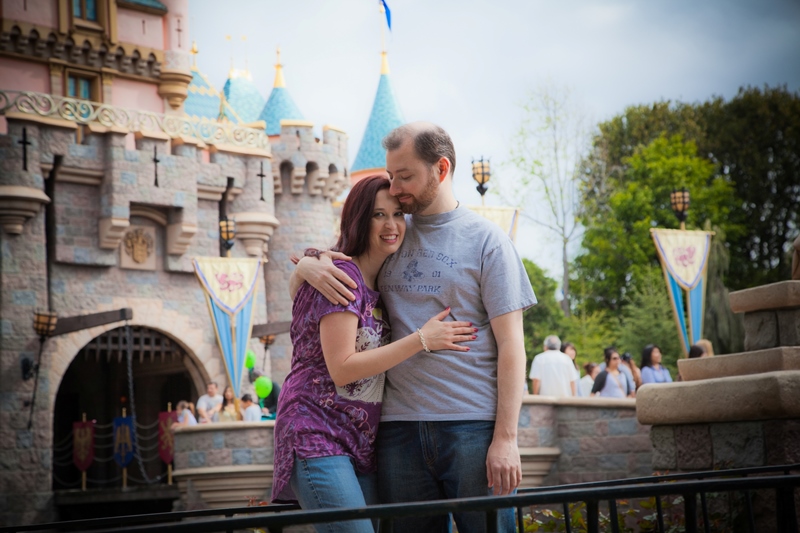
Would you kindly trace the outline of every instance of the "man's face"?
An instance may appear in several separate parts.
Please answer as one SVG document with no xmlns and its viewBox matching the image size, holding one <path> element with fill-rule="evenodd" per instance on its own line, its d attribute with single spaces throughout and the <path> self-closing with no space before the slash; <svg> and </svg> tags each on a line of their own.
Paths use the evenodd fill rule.
<svg viewBox="0 0 800 533">
<path fill-rule="evenodd" d="M 387 171 L 391 179 L 390 194 L 398 199 L 404 212 L 408 214 L 423 213 L 436 199 L 439 188 L 439 181 L 437 177 L 437 168 L 418 158 L 415 152 L 412 140 L 406 140 L 398 149 L 387 152 Z"/>
<path fill-rule="evenodd" d="M 217 387 L 215 384 L 211 383 L 207 385 L 207 394 L 210 396 L 216 396 L 217 392 Z"/>
</svg>

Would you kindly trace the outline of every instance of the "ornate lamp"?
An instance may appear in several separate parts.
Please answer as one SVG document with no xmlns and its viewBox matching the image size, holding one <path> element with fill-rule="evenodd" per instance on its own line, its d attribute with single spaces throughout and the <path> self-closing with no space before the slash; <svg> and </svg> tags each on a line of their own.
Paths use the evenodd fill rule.
<svg viewBox="0 0 800 533">
<path fill-rule="evenodd" d="M 690 193 L 685 187 L 678 190 L 673 189 L 670 195 L 670 201 L 671 207 L 680 224 L 680 229 L 685 230 L 685 221 L 687 217 L 690 204 Z"/>
<path fill-rule="evenodd" d="M 482 205 L 485 203 L 484 196 L 488 188 L 486 185 L 489 181 L 491 176 L 489 160 L 484 161 L 483 155 L 479 161 L 472 160 L 472 177 L 478 184 L 476 188 L 481 195 Z"/>
<path fill-rule="evenodd" d="M 35 312 L 33 325 L 36 332 L 41 338 L 46 338 L 52 335 L 55 330 L 58 319 L 56 312 L 40 310 Z"/>
<path fill-rule="evenodd" d="M 230 258 L 230 251 L 234 244 L 235 235 L 236 233 L 235 220 L 230 220 L 226 217 L 219 221 L 220 237 L 223 247 L 226 252 L 226 256 Z"/>
</svg>

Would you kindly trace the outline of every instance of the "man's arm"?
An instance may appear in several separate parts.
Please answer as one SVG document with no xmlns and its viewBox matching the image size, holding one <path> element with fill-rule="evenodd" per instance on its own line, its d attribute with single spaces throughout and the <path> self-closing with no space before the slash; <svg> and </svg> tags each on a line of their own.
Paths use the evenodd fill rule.
<svg viewBox="0 0 800 533">
<path fill-rule="evenodd" d="M 541 380 L 537 379 L 533 379 L 532 382 L 533 390 L 533 394 L 537 396 L 540 392 Z"/>
<path fill-rule="evenodd" d="M 494 336 L 498 343 L 497 387 L 498 391 L 496 419 L 493 439 L 487 454 L 486 462 L 489 487 L 493 487 L 493 493 L 497 495 L 508 494 L 519 485 L 521 478 L 521 464 L 517 441 L 517 431 L 523 392 L 519 384 L 524 379 L 526 360 L 523 336 L 522 309 L 492 318 L 490 322 Z"/>
<path fill-rule="evenodd" d="M 574 380 L 570 382 L 570 384 L 572 395 L 573 397 L 577 396 L 577 392 L 576 383 Z"/>
<path fill-rule="evenodd" d="M 356 283 L 345 273 L 333 264 L 333 259 L 350 260 L 349 256 L 335 252 L 325 252 L 318 257 L 304 257 L 300 259 L 291 275 L 289 283 L 289 292 L 293 300 L 303 282 L 307 282 L 333 304 L 347 305 L 351 301 L 355 301 L 355 295 L 346 287 L 357 288 Z"/>
</svg>

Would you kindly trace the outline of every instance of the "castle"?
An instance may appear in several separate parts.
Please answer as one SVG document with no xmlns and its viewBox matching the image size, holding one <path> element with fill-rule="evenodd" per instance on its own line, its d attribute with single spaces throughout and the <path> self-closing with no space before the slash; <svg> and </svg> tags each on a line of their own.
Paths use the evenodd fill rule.
<svg viewBox="0 0 800 533">
<path fill-rule="evenodd" d="M 232 72 L 220 93 L 198 69 L 188 36 L 189 0 L 27 0 L 2 3 L 0 26 L 0 323 L 0 524 L 20 524 L 79 516 L 81 506 L 102 504 L 107 513 L 121 505 L 115 464 L 97 462 L 88 470 L 89 490 L 84 496 L 65 490 L 80 486 L 69 452 L 73 425 L 84 414 L 97 422 L 97 439 L 122 408 L 136 408 L 137 420 L 147 426 L 167 404 L 202 395 L 207 381 L 228 382 L 199 283 L 193 273 L 192 258 L 221 254 L 220 221 L 230 219 L 237 224 L 232 256 L 264 259 L 264 278 L 256 295 L 255 324 L 277 324 L 291 320 L 291 303 L 286 288 L 292 266 L 289 256 L 308 247 L 329 247 L 334 237 L 334 203 L 349 184 L 347 134 L 326 124 L 319 139 L 288 92 L 279 56 L 272 92 L 266 100 L 244 72 Z M 378 94 L 353 174 L 357 177 L 383 167 L 380 138 L 402 120 L 391 89 L 384 54 Z M 250 341 L 260 369 L 280 383 L 290 368 L 291 348 L 288 334 L 278 334 L 269 350 L 255 338 Z M 51 337 L 40 337 L 31 326 L 36 310 L 50 310 L 59 318 Z M 165 475 L 161 464 L 131 470 L 130 484 Z M 127 370 L 122 339 L 130 332 L 133 338 L 133 366 Z M 157 496 L 132 491 L 126 501 L 176 498 L 173 493 Z"/>
</svg>

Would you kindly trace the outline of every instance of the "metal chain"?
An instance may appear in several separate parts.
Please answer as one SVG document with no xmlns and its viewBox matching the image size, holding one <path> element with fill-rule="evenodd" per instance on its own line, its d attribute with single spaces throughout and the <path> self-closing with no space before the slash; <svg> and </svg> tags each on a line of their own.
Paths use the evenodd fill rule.
<svg viewBox="0 0 800 533">
<path fill-rule="evenodd" d="M 132 370 L 132 360 L 133 356 L 132 349 L 132 341 L 131 328 L 127 320 L 125 325 L 126 331 L 127 359 L 127 369 L 129 393 L 129 401 L 134 424 L 134 431 L 135 439 L 137 444 L 134 453 L 136 459 L 139 467 L 140 472 L 146 484 L 151 484 L 159 482 L 158 478 L 154 479 L 149 478 L 144 467 L 139 448 L 139 438 L 136 420 L 136 415 L 134 395 L 134 386 Z"/>
</svg>

